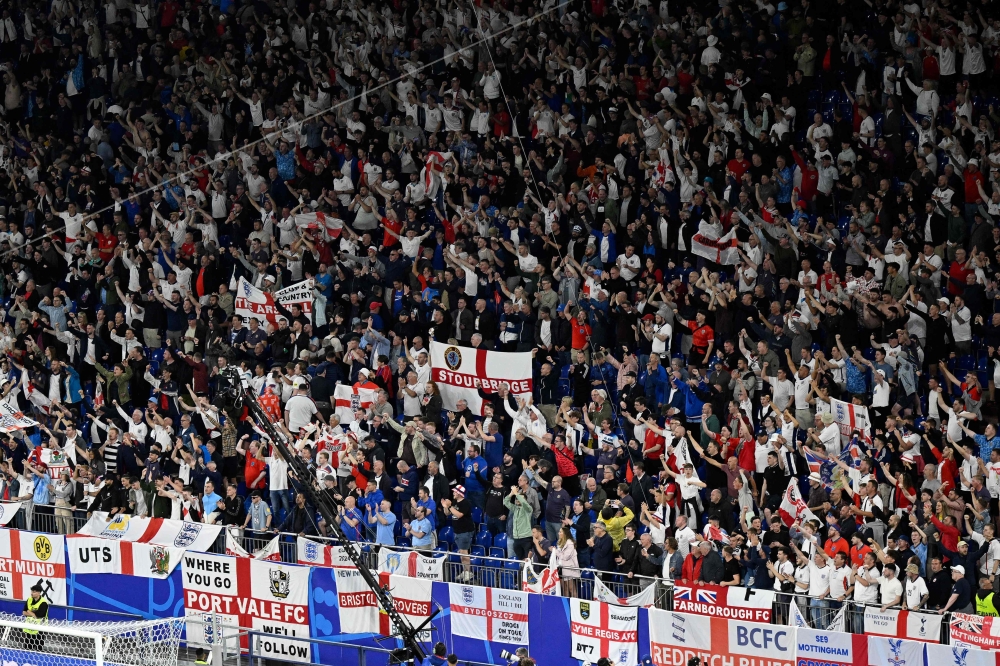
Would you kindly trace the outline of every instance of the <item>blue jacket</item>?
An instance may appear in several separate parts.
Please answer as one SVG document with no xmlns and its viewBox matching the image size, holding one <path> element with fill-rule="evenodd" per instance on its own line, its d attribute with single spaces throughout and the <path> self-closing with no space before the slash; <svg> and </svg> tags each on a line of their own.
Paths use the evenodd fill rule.
<svg viewBox="0 0 1000 666">
<path fill-rule="evenodd" d="M 82 388 L 78 372 L 73 368 L 67 365 L 63 369 L 64 375 L 62 383 L 63 395 L 64 393 L 63 401 L 72 404 L 79 403 L 82 399 L 81 394 Z"/>
<path fill-rule="evenodd" d="M 397 475 L 399 486 L 403 488 L 403 492 L 397 493 L 397 500 L 404 503 L 409 503 L 411 499 L 416 498 L 418 494 L 419 483 L 418 474 L 418 470 L 416 466 L 410 466 L 406 473 Z"/>
<path fill-rule="evenodd" d="M 381 502 L 384 498 L 382 491 L 376 488 L 376 491 L 358 499 L 357 505 L 367 517 L 367 515 L 369 505 L 376 514 L 380 509 Z"/>
<path fill-rule="evenodd" d="M 613 560 L 614 550 L 614 545 L 612 537 L 606 533 L 603 537 L 594 536 L 594 546 L 592 552 L 592 558 L 594 569 L 601 571 L 615 571 L 615 564 Z"/>
<path fill-rule="evenodd" d="M 685 418 L 689 421 L 696 421 L 700 420 L 702 413 L 702 409 L 705 403 L 698 397 L 688 384 L 679 381 L 674 383 L 674 385 L 680 393 L 684 394 L 685 404 L 684 408 Z"/>
<path fill-rule="evenodd" d="M 469 473 L 460 481 L 465 487 L 467 492 L 483 492 L 484 488 L 477 477 L 473 468 L 477 462 L 480 470 L 489 469 L 488 461 L 480 455 L 474 458 L 466 458 L 462 463 L 463 472 Z"/>
<path fill-rule="evenodd" d="M 655 374 L 649 373 L 648 368 L 642 369 L 637 378 L 638 383 L 643 386 L 645 395 L 649 398 L 654 399 L 656 405 L 666 403 L 669 395 L 669 382 L 667 372 L 663 366 L 658 366 Z"/>
</svg>

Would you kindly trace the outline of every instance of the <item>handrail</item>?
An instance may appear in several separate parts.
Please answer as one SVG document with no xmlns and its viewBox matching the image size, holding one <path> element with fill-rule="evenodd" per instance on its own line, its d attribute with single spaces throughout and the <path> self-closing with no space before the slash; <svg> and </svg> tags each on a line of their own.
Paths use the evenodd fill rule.
<svg viewBox="0 0 1000 666">
<path fill-rule="evenodd" d="M 605 582 L 613 590 L 634 588 L 639 592 L 644 581 L 657 585 L 656 607 L 666 610 L 673 610 L 673 582 L 659 577 L 634 576 L 624 579 L 625 574 L 614 571 L 607 572 L 590 568 L 579 567 L 581 585 L 610 576 L 623 578 L 622 580 Z M 469 553 L 468 557 L 475 562 L 472 566 L 474 572 L 492 571 L 515 575 L 519 581 L 524 560 L 494 557 L 487 555 L 473 555 Z M 293 564 L 297 563 L 296 541 L 298 534 L 272 531 L 266 538 L 254 537 L 240 537 L 254 545 L 246 549 L 251 551 L 264 546 L 275 536 L 279 537 L 279 552 L 284 562 Z M 450 563 L 450 556 L 458 556 L 457 551 L 444 551 L 415 548 L 411 546 L 386 546 L 368 541 L 357 541 L 365 557 L 374 558 L 379 548 L 390 548 L 394 550 L 408 552 L 417 551 L 448 558 L 445 563 L 445 580 L 449 581 L 449 565 L 462 568 L 462 564 Z M 812 598 L 807 593 L 774 591 L 776 595 L 774 603 L 775 610 L 780 610 L 794 599 L 803 609 L 808 619 L 812 608 L 808 605 Z M 43 533 L 57 533 L 55 529 L 46 529 L 44 523 L 51 519 L 51 527 L 55 526 L 55 514 L 34 512 L 34 530 Z M 863 614 L 866 607 L 881 607 L 880 603 L 867 603 L 848 599 L 840 603 L 846 605 L 850 614 Z M 226 527 L 220 534 L 210 552 L 225 554 Z M 318 535 L 308 535 L 303 538 L 329 545 L 338 545 L 335 538 Z M 952 612 L 943 614 L 941 643 L 946 643 L 949 635 L 947 628 Z M 75 530 L 87 521 L 75 513 L 72 518 Z M 863 633 L 863 622 L 858 627 L 856 620 L 848 630 L 852 633 Z M 110 611 L 73 608 L 83 612 L 116 614 Z M 477 575 L 468 583 L 475 586 L 484 586 Z M 516 562 L 518 566 L 516 571 L 508 566 Z M 822 610 L 836 612 L 840 609 L 823 608 Z M 121 613 L 121 615 L 134 618 L 139 616 Z M 914 611 L 922 613 L 937 614 L 932 611 Z M 686 584 L 699 585 L 703 583 L 694 581 Z M 777 613 L 772 613 L 772 623 L 776 618 Z M 561 596 L 561 590 L 557 589 L 556 594 Z M 837 602 L 828 597 L 827 602 Z M 377 561 L 370 565 L 375 568 Z M 536 565 L 536 570 L 543 565 Z"/>
</svg>

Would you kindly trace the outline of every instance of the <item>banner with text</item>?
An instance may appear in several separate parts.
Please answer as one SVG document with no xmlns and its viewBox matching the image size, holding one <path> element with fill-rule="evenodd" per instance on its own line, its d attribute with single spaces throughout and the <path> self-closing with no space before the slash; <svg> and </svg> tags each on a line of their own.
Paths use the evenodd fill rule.
<svg viewBox="0 0 1000 666">
<path fill-rule="evenodd" d="M 167 579 L 180 562 L 184 553 L 183 549 L 147 544 L 75 535 L 70 535 L 66 539 L 71 574 L 102 574 L 113 573 L 146 578 Z"/>
<path fill-rule="evenodd" d="M 340 568 L 356 569 L 343 547 L 324 544 L 302 537 L 297 537 L 297 563 L 301 565 Z"/>
<path fill-rule="evenodd" d="M 276 302 L 285 308 L 289 308 L 293 305 L 299 305 L 305 315 L 311 314 L 314 298 L 312 280 L 304 281 L 272 293 L 266 292 L 253 286 L 245 278 L 241 277 L 238 283 L 234 302 L 235 314 L 247 318 L 254 318 L 263 323 L 277 324 L 279 318 L 284 317 L 275 306 Z"/>
<path fill-rule="evenodd" d="M 336 576 L 340 622 L 343 633 L 355 634 L 379 634 L 385 636 L 395 636 L 399 631 L 392 624 L 388 615 L 380 607 L 376 596 L 357 570 L 337 569 Z M 415 626 L 422 624 L 431 613 L 432 581 L 384 573 L 378 573 L 379 585 L 388 590 L 397 611 Z"/>
<path fill-rule="evenodd" d="M 667 611 L 651 608 L 648 612 L 650 653 L 656 666 L 686 666 L 692 657 L 699 657 L 703 666 L 748 666 L 752 664 L 767 664 L 771 666 L 793 666 L 795 649 L 795 628 Z"/>
<path fill-rule="evenodd" d="M 674 584 L 674 610 L 679 612 L 768 623 L 771 621 L 771 611 L 775 593 L 773 591 L 740 587 L 727 587 L 712 585 L 696 585 Z"/>
<path fill-rule="evenodd" d="M 959 613 L 952 613 L 950 620 L 950 644 L 959 644 L 970 645 L 985 649 L 995 650 L 1000 649 L 1000 618 L 989 616 L 981 616 Z"/>
<path fill-rule="evenodd" d="M 517 397 L 531 396 L 532 390 L 532 356 L 530 352 L 511 353 L 464 347 L 431 341 L 430 346 L 432 377 L 439 388 L 444 409 L 457 412 L 457 400 L 465 399 L 472 414 L 483 415 L 483 401 L 479 395 L 476 379 L 486 393 L 495 393 L 503 383 L 509 384 L 511 394 Z"/>
<path fill-rule="evenodd" d="M 236 635 L 230 628 L 237 627 L 249 628 L 268 635 L 255 641 L 255 654 L 263 657 L 303 663 L 310 663 L 310 643 L 291 639 L 310 637 L 309 594 L 309 568 L 249 558 L 189 552 L 183 556 L 183 582 L 185 615 L 190 621 L 187 630 L 188 641 L 198 645 L 209 645 Z M 223 635 L 217 637 L 210 629 L 216 613 L 223 622 Z M 248 647 L 245 635 L 241 640 L 244 650 Z"/>
<path fill-rule="evenodd" d="M 476 639 L 523 645 L 528 645 L 528 593 L 519 591 L 495 588 L 488 588 L 451 583 L 449 587 L 452 634 Z"/>
<path fill-rule="evenodd" d="M 65 536 L 45 534 L 3 528 L 0 532 L 0 597 L 22 601 L 27 598 L 33 585 L 42 585 L 42 595 L 51 605 L 67 605 L 67 575 L 65 559 Z"/>
<path fill-rule="evenodd" d="M 921 613 L 904 610 L 887 609 L 883 611 L 878 607 L 866 605 L 864 619 L 864 632 L 869 635 L 894 637 L 926 642 L 940 642 L 941 634 L 942 616 L 935 613 Z"/>
<path fill-rule="evenodd" d="M 605 655 L 615 664 L 631 665 L 638 662 L 638 608 L 617 606 L 595 601 L 570 598 L 570 609 L 571 657 L 586 662 L 595 662 Z"/>
<path fill-rule="evenodd" d="M 378 572 L 382 573 L 399 575 L 436 581 L 444 581 L 443 571 L 445 557 L 431 557 L 425 556 L 415 551 L 396 551 L 383 547 L 378 554 Z"/>
<path fill-rule="evenodd" d="M 820 631 L 805 627 L 796 629 L 795 638 L 795 652 L 796 666 L 858 666 L 867 664 L 867 636 L 840 632 Z"/>
</svg>

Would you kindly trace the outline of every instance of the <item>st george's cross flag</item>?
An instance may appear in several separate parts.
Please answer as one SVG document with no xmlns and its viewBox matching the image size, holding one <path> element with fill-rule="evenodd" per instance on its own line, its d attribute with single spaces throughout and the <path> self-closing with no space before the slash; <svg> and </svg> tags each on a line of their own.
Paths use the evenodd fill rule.
<svg viewBox="0 0 1000 666">
<path fill-rule="evenodd" d="M 727 233 L 722 235 L 721 225 L 701 221 L 697 233 L 691 238 L 691 251 L 695 254 L 718 264 L 735 265 L 739 263 L 740 259 L 738 249 L 739 241 L 736 234 L 738 228 L 734 227 Z"/>
</svg>

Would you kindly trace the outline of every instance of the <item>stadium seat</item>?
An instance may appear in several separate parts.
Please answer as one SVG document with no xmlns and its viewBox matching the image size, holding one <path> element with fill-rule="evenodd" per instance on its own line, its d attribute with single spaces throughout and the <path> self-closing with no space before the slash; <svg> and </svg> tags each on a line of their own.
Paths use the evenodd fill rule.
<svg viewBox="0 0 1000 666">
<path fill-rule="evenodd" d="M 492 536 L 487 530 L 483 530 L 478 532 L 475 539 L 475 543 L 477 547 L 481 547 L 487 549 L 491 547 L 493 542 Z"/>
<path fill-rule="evenodd" d="M 498 579 L 498 587 L 511 590 L 520 590 L 522 585 L 521 576 L 521 571 L 522 565 L 520 561 L 514 560 L 508 560 L 504 565 L 503 571 L 499 572 Z"/>
<path fill-rule="evenodd" d="M 455 543 L 454 531 L 451 526 L 448 526 L 441 528 L 438 534 L 439 542 L 446 543 L 450 545 Z"/>
<path fill-rule="evenodd" d="M 493 547 L 502 549 L 505 553 L 507 549 L 507 536 L 505 532 L 501 532 L 503 533 L 499 533 L 493 537 Z"/>
<path fill-rule="evenodd" d="M 485 587 L 497 587 L 496 581 L 497 579 L 497 570 L 487 567 L 479 571 L 479 584 Z"/>
<path fill-rule="evenodd" d="M 150 359 L 158 363 L 162 363 L 164 356 L 164 349 L 155 349 L 151 351 L 150 355 Z"/>
<path fill-rule="evenodd" d="M 489 548 L 488 555 L 492 558 L 503 559 L 507 559 L 507 553 L 505 548 L 493 546 L 494 547 Z"/>
<path fill-rule="evenodd" d="M 963 355 L 958 358 L 957 365 L 958 369 L 966 371 L 973 370 L 976 368 L 976 360 L 974 356 L 970 355 Z"/>
<path fill-rule="evenodd" d="M 472 518 L 474 523 L 478 526 L 483 522 L 483 511 L 478 507 L 472 507 Z"/>
<path fill-rule="evenodd" d="M 486 552 L 484 547 L 479 545 L 473 545 L 471 549 L 471 555 L 476 556 L 485 556 Z"/>
</svg>

